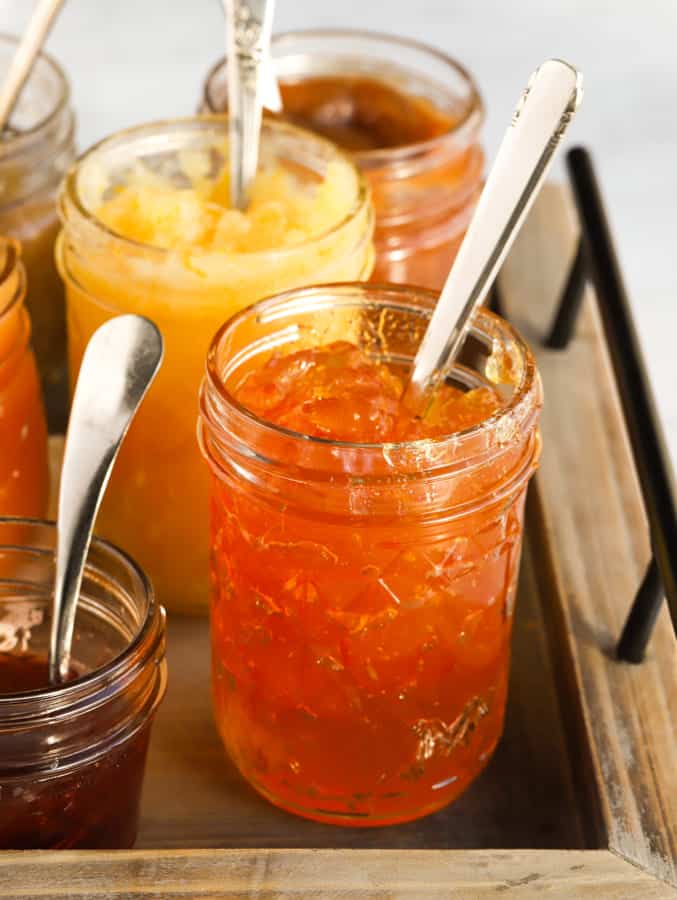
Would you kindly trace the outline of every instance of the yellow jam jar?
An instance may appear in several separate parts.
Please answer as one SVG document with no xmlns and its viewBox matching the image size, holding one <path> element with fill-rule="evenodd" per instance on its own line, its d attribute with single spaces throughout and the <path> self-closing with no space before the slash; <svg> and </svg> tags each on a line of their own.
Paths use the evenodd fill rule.
<svg viewBox="0 0 677 900">
<path fill-rule="evenodd" d="M 373 211 L 367 187 L 353 162 L 323 138 L 281 122 L 267 121 L 262 128 L 260 166 L 246 213 L 229 208 L 227 121 L 222 117 L 195 117 L 140 126 L 107 138 L 84 155 L 64 179 L 59 204 L 62 226 L 56 257 L 66 288 L 71 380 L 75 379 L 88 338 L 103 321 L 120 313 L 140 313 L 157 322 L 166 343 L 162 369 L 132 427 L 119 456 L 96 528 L 103 537 L 124 545 L 150 575 L 161 602 L 170 609 L 187 612 L 206 611 L 208 600 L 208 480 L 195 443 L 196 400 L 208 346 L 217 327 L 232 314 L 271 293 L 315 283 L 368 279 L 373 266 Z"/>
</svg>

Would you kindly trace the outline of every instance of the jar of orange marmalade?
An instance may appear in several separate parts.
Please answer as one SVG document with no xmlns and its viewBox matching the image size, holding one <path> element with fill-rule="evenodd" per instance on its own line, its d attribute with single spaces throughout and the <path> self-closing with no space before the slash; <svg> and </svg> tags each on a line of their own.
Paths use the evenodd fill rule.
<svg viewBox="0 0 677 900">
<path fill-rule="evenodd" d="M 376 264 L 371 280 L 418 284 L 440 290 L 464 235 L 481 188 L 484 159 L 478 136 L 483 119 L 483 105 L 473 78 L 459 63 L 433 48 L 405 39 L 361 31 L 328 29 L 295 32 L 274 36 L 272 43 L 275 68 L 286 120 L 323 134 L 350 153 L 371 184 L 376 212 Z M 205 84 L 202 107 L 214 113 L 227 107 L 226 61 L 222 60 L 211 69 Z"/>
<path fill-rule="evenodd" d="M 347 284 L 293 291 L 263 302 L 235 316 L 215 335 L 201 392 L 199 442 L 211 470 L 212 670 L 216 722 L 227 750 L 245 778 L 274 804 L 306 817 L 335 824 L 367 826 L 395 823 L 429 814 L 455 799 L 485 767 L 501 735 L 507 692 L 511 634 L 527 484 L 539 458 L 540 381 L 532 355 L 520 336 L 505 322 L 485 310 L 478 314 L 462 365 L 455 366 L 427 420 L 408 419 L 398 401 L 404 379 L 438 295 L 411 287 Z"/>
<path fill-rule="evenodd" d="M 39 377 L 30 343 L 31 327 L 29 317 L 24 305 L 26 294 L 26 274 L 20 258 L 20 247 L 17 242 L 0 237 L 0 515 L 40 516 L 45 514 L 48 497 L 47 435 Z"/>
</svg>

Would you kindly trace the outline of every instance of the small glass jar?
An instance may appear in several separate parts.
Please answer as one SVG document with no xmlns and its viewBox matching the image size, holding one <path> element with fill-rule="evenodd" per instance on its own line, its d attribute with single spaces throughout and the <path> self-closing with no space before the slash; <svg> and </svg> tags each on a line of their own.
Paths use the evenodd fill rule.
<svg viewBox="0 0 677 900">
<path fill-rule="evenodd" d="M 63 432 L 67 417 L 68 404 L 64 294 L 54 260 L 54 243 L 59 228 L 55 199 L 58 185 L 75 157 L 75 119 L 70 103 L 70 89 L 65 75 L 57 63 L 47 54 L 40 53 L 10 121 L 12 131 L 0 140 L 0 233 L 21 240 L 28 277 L 27 305 L 33 325 L 33 343 L 43 384 L 50 430 Z M 0 78 L 4 75 L 16 50 L 17 38 L 0 34 Z"/>
<path fill-rule="evenodd" d="M 46 660 L 50 634 L 56 529 L 52 522 L 0 518 L 0 849 L 129 848 L 135 843 L 147 747 L 153 718 L 166 688 L 165 614 L 155 601 L 150 583 L 132 560 L 112 546 L 95 538 L 90 548 L 75 623 L 73 657 L 78 679 L 56 687 L 48 686 L 17 692 L 4 674 L 14 673 L 14 687 L 21 687 L 20 666 Z"/>
<path fill-rule="evenodd" d="M 540 380 L 530 351 L 509 324 L 481 310 L 472 329 L 474 352 L 465 365 L 455 367 L 451 380 L 466 389 L 493 382 L 504 395 L 505 406 L 480 425 L 448 437 L 395 444 L 360 444 L 313 438 L 266 423 L 238 404 L 232 393 L 245 373 L 260 367 L 274 351 L 283 355 L 333 340 L 339 332 L 378 359 L 410 364 L 438 295 L 406 286 L 337 285 L 291 292 L 256 305 L 231 319 L 217 334 L 209 352 L 197 435 L 211 471 L 212 672 L 216 722 L 226 748 L 245 778 L 270 801 L 292 812 L 328 823 L 363 826 L 392 824 L 432 813 L 457 797 L 485 767 L 501 735 L 507 692 L 510 646 L 526 487 L 539 459 Z"/>
<path fill-rule="evenodd" d="M 26 293 L 26 274 L 20 258 L 20 246 L 16 241 L 0 238 L 0 516 L 43 516 L 46 512 L 48 497 L 48 473 L 47 436 L 40 384 L 33 352 L 30 345 L 31 327 L 30 319 L 24 305 Z"/>
<path fill-rule="evenodd" d="M 272 47 L 275 70 L 284 102 L 286 86 L 313 79 L 371 79 L 409 97 L 421 98 L 450 119 L 447 132 L 430 139 L 392 147 L 352 150 L 352 156 L 371 184 L 376 212 L 375 250 L 376 260 L 372 281 L 416 284 L 437 290 L 442 287 L 471 218 L 482 185 L 484 157 L 478 137 L 485 112 L 476 84 L 462 65 L 437 50 L 407 39 L 360 31 L 327 29 L 294 32 L 273 36 Z M 222 59 L 209 71 L 203 93 L 202 109 L 218 113 L 227 107 L 226 61 Z M 316 117 L 330 124 L 332 117 L 340 118 L 345 107 L 350 117 L 349 100 L 330 100 Z M 386 107 L 366 110 L 365 116 L 377 121 L 379 116 L 397 115 Z M 293 120 L 300 124 L 304 117 L 298 114 Z M 335 139 L 341 144 L 340 130 Z M 313 127 L 307 119 L 304 126 Z"/>
<path fill-rule="evenodd" d="M 211 337 L 225 317 L 275 291 L 317 282 L 368 278 L 373 264 L 373 211 L 365 185 L 354 165 L 327 141 L 279 122 L 267 122 L 262 129 L 261 156 L 293 168 L 298 178 L 315 184 L 334 163 L 348 187 L 348 214 L 315 239 L 279 249 L 235 253 L 202 249 L 165 249 L 133 241 L 108 229 L 96 215 L 110 185 L 114 189 L 143 166 L 150 171 L 173 172 L 204 154 L 210 159 L 226 145 L 227 124 L 222 117 L 198 117 L 134 128 L 103 141 L 81 158 L 64 182 L 59 205 L 64 228 L 57 247 L 58 262 L 66 286 L 71 377 L 75 379 L 86 344 L 97 326 L 118 313 L 137 313 L 151 317 L 162 331 L 165 344 L 164 363 L 121 449 L 97 523 L 100 535 L 126 546 L 149 574 L 161 601 L 171 610 L 206 611 L 208 603 L 208 479 L 195 444 L 195 402 Z M 185 176 L 177 177 L 177 193 L 185 184 Z"/>
</svg>

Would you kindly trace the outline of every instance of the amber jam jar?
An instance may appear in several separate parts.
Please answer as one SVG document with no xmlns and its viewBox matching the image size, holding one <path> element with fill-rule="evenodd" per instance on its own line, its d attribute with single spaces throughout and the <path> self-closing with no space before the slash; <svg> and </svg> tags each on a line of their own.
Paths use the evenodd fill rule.
<svg viewBox="0 0 677 900">
<path fill-rule="evenodd" d="M 153 717 L 166 688 L 165 613 L 155 602 L 150 584 L 137 566 L 114 546 L 95 539 L 91 544 L 76 619 L 73 652 L 73 680 L 55 688 L 47 685 L 46 662 L 50 628 L 56 530 L 54 524 L 32 520 L 0 519 L 0 849 L 129 848 L 134 844 L 148 741 Z"/>
<path fill-rule="evenodd" d="M 30 343 L 31 329 L 30 319 L 24 305 L 26 290 L 26 275 L 21 260 L 20 246 L 16 241 L 0 238 L 0 515 L 41 516 L 45 514 L 48 496 L 47 435 L 39 377 Z"/>
<path fill-rule="evenodd" d="M 348 150 L 371 184 L 376 212 L 374 282 L 393 281 L 441 289 L 471 217 L 482 184 L 484 157 L 478 138 L 484 114 L 482 101 L 472 77 L 459 63 L 435 49 L 406 39 L 354 30 L 312 30 L 276 35 L 271 45 L 286 119 L 320 132 Z M 226 62 L 222 60 L 209 72 L 203 92 L 202 108 L 214 112 L 223 111 L 227 105 Z"/>
<path fill-rule="evenodd" d="M 456 798 L 484 768 L 501 735 L 507 691 L 511 631 L 522 534 L 525 491 L 539 458 L 538 416 L 541 404 L 540 380 L 529 348 L 506 322 L 481 310 L 472 329 L 472 357 L 454 369 L 450 381 L 464 389 L 495 383 L 505 406 L 479 425 L 448 437 L 395 444 L 359 444 L 308 437 L 265 422 L 239 404 L 233 395 L 246 373 L 259 368 L 275 351 L 282 355 L 344 338 L 362 347 L 372 358 L 407 367 L 413 358 L 438 295 L 411 287 L 348 284 L 294 291 L 263 302 L 231 319 L 217 334 L 211 346 L 200 401 L 199 440 L 211 471 L 212 671 L 216 722 L 227 750 L 246 779 L 275 804 L 306 817 L 337 824 L 372 826 L 400 822 L 433 812 Z"/>
<path fill-rule="evenodd" d="M 67 413 L 66 333 L 63 289 L 54 260 L 54 242 L 59 227 L 55 201 L 58 184 L 75 157 L 75 119 L 70 103 L 70 89 L 63 71 L 51 57 L 43 53 L 38 57 L 10 121 L 11 130 L 0 138 L 0 233 L 21 240 L 28 279 L 27 305 L 33 324 L 33 342 L 44 389 L 50 427 L 54 430 L 64 430 Z M 0 34 L 0 77 L 4 76 L 16 49 L 17 38 Z"/>
</svg>

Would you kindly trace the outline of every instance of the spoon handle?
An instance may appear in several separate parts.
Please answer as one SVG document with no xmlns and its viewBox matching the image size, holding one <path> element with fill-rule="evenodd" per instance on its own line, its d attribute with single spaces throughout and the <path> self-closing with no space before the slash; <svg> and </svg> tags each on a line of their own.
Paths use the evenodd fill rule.
<svg viewBox="0 0 677 900">
<path fill-rule="evenodd" d="M 35 60 L 41 49 L 55 19 L 65 0 L 40 0 L 33 12 L 27 28 L 17 48 L 0 90 L 0 131 L 4 128 L 11 115 L 19 95 L 29 75 Z"/>
<path fill-rule="evenodd" d="M 546 175 L 556 149 L 582 97 L 582 79 L 576 69 L 561 60 L 548 60 L 534 72 L 513 115 L 512 122 L 502 142 L 471 222 L 417 353 L 403 400 L 410 410 L 424 416 L 437 386 L 447 373 L 464 340 L 475 310 L 484 299 Z"/>
<path fill-rule="evenodd" d="M 58 683 L 66 678 L 69 668 L 73 631 L 84 566 L 95 520 L 117 453 L 131 421 L 159 368 L 163 353 L 162 337 L 155 325 L 141 316 L 124 315 L 109 320 L 94 333 L 85 350 L 74 395 L 66 439 L 58 506 L 56 574 L 49 661 L 51 683 Z"/>
<path fill-rule="evenodd" d="M 229 134 L 230 184 L 231 205 L 235 208 L 244 209 L 248 206 L 250 187 L 257 170 L 263 101 L 266 79 L 270 79 L 269 54 L 274 4 L 273 0 L 225 0 L 228 23 L 228 51 L 227 55 Z"/>
</svg>

